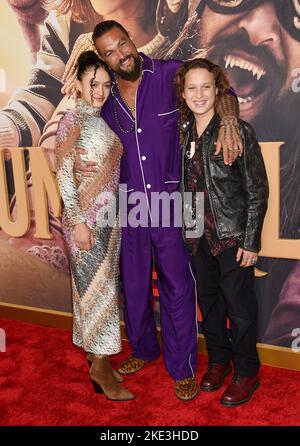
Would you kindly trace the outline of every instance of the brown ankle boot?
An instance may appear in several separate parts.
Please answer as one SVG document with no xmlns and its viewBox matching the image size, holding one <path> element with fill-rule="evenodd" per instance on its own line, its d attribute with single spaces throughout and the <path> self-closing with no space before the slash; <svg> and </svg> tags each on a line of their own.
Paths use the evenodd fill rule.
<svg viewBox="0 0 300 446">
<path fill-rule="evenodd" d="M 97 393 L 101 393 L 104 392 L 107 399 L 115 401 L 123 401 L 130 400 L 134 399 L 134 395 L 128 390 L 122 387 L 117 381 L 114 376 L 112 368 L 108 357 L 98 358 L 94 356 L 91 368 L 90 369 L 90 376 L 93 383 L 94 388 Z"/>
<path fill-rule="evenodd" d="M 123 378 L 118 371 L 113 369 L 113 374 L 116 380 L 120 383 L 124 382 L 124 380 Z M 87 352 L 87 360 L 89 367 L 90 369 L 92 364 L 94 354 L 89 352 Z"/>
</svg>

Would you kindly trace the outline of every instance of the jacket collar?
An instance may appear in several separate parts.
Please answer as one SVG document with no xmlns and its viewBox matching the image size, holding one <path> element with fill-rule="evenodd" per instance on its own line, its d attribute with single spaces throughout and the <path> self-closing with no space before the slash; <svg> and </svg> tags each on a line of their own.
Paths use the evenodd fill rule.
<svg viewBox="0 0 300 446">
<path fill-rule="evenodd" d="M 185 133 L 189 132 L 193 127 L 194 123 L 194 117 L 192 113 L 190 113 L 187 118 L 187 120 L 182 123 L 181 126 L 181 130 Z"/>
<path fill-rule="evenodd" d="M 191 133 L 192 130 L 194 125 L 195 121 L 193 114 L 190 114 L 187 119 L 182 125 L 182 129 L 184 133 Z M 212 129 L 219 125 L 219 124 L 221 120 L 217 112 L 215 114 L 212 119 L 208 125 L 205 130 L 205 132 L 211 133 Z"/>
</svg>

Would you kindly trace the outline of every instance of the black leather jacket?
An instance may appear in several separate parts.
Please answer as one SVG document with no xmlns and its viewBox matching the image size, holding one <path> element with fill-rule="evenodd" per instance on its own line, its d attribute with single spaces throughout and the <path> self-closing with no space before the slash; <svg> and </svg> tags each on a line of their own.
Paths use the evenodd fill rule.
<svg viewBox="0 0 300 446">
<path fill-rule="evenodd" d="M 202 154 L 207 188 L 211 207 L 214 217 L 218 238 L 223 239 L 232 236 L 240 240 L 240 248 L 257 253 L 260 249 L 260 240 L 264 217 L 267 209 L 268 193 L 268 182 L 262 154 L 253 129 L 248 123 L 240 120 L 240 129 L 244 146 L 243 156 L 239 158 L 230 166 L 224 164 L 222 151 L 218 156 L 214 155 L 220 124 L 220 117 L 216 114 L 203 134 L 203 149 Z M 194 121 L 192 119 L 183 125 L 185 136 L 182 148 L 182 171 L 181 190 L 184 191 L 185 177 L 184 160 L 187 147 L 193 139 L 193 129 Z"/>
</svg>

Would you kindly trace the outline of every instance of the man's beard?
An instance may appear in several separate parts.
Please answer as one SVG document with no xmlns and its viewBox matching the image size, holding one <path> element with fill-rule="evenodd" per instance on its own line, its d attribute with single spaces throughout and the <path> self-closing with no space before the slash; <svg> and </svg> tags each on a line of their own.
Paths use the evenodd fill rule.
<svg viewBox="0 0 300 446">
<path fill-rule="evenodd" d="M 129 58 L 133 58 L 134 62 L 134 66 L 132 70 L 133 71 L 123 71 L 121 67 L 117 70 L 115 72 L 121 79 L 130 81 L 134 81 L 138 79 L 141 73 L 142 62 L 139 56 L 135 56 L 131 54 L 123 58 L 120 62 L 120 64 L 124 62 Z"/>
</svg>

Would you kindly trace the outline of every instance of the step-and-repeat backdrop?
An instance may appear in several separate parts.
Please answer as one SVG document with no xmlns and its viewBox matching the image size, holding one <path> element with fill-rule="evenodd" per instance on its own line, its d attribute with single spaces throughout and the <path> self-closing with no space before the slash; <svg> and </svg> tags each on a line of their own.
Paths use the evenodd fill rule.
<svg viewBox="0 0 300 446">
<path fill-rule="evenodd" d="M 121 22 L 129 31 L 138 48 L 152 57 L 188 59 L 198 56 L 207 57 L 224 67 L 239 98 L 241 118 L 250 122 L 254 126 L 263 151 L 271 189 L 269 207 L 263 231 L 263 246 L 256 271 L 256 288 L 259 306 L 259 342 L 289 347 L 298 343 L 300 332 L 300 245 L 299 239 L 300 143 L 299 117 L 300 113 L 300 0 L 162 0 L 47 0 L 2 0 L 0 7 L 0 148 L 0 264 L 1 302 L 60 311 L 71 311 L 69 266 L 59 218 L 61 207 L 54 175 L 54 145 L 57 122 L 67 105 L 61 91 L 61 80 L 69 57 L 77 39 L 81 34 L 91 32 L 98 21 L 113 18 Z"/>
</svg>

